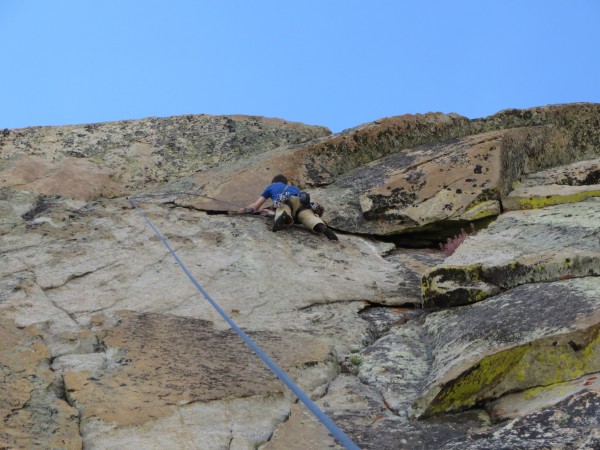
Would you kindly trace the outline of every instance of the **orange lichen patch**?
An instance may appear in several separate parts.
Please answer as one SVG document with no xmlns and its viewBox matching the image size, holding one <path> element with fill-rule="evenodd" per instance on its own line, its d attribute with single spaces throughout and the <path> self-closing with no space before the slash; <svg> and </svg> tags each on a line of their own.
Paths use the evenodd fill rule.
<svg viewBox="0 0 600 450">
<path fill-rule="evenodd" d="M 65 158 L 56 162 L 50 162 L 36 157 L 22 156 L 7 170 L 0 175 L 0 187 L 16 187 L 23 190 L 30 190 L 39 194 L 52 195 L 61 195 L 83 200 L 105 196 L 110 197 L 116 195 L 118 187 L 116 183 L 111 180 L 111 173 L 109 169 L 101 167 L 87 159 L 73 158 Z"/>
<path fill-rule="evenodd" d="M 457 146 L 448 145 L 449 150 L 444 154 L 430 155 L 424 154 L 412 165 L 388 176 L 384 183 L 366 192 L 363 196 L 371 199 L 374 203 L 361 202 L 364 211 L 374 208 L 386 198 L 398 197 L 410 200 L 403 205 L 397 201 L 393 202 L 394 209 L 402 209 L 417 206 L 423 202 L 438 199 L 437 203 L 440 208 L 445 207 L 447 217 L 463 211 L 479 198 L 483 189 L 494 189 L 498 186 L 500 173 L 500 152 L 501 146 L 498 141 L 507 131 L 491 132 L 462 139 Z M 379 196 L 382 200 L 374 202 Z"/>
<path fill-rule="evenodd" d="M 46 175 L 55 166 L 48 161 L 39 158 L 27 156 L 22 156 L 7 170 L 3 172 L 0 181 L 0 187 L 18 185 L 32 182 Z"/>
<path fill-rule="evenodd" d="M 190 198 L 182 198 L 177 202 L 204 210 L 234 210 L 248 205 L 257 199 L 276 174 L 285 174 L 292 184 L 302 187 L 306 181 L 299 172 L 305 158 L 305 149 L 292 150 L 276 151 L 255 157 L 252 162 L 246 162 L 242 169 L 236 165 L 207 173 L 200 173 L 194 178 L 197 184 L 203 186 L 201 196 Z M 265 205 L 270 206 L 270 199 Z"/>
<path fill-rule="evenodd" d="M 78 412 L 65 401 L 54 396 L 52 386 L 58 385 L 59 375 L 51 370 L 48 364 L 50 357 L 49 350 L 44 344 L 40 335 L 34 331 L 33 325 L 21 331 L 12 320 L 0 318 L 0 366 L 2 370 L 2 380 L 0 384 L 0 448 L 81 448 L 81 438 L 78 427 Z"/>
<path fill-rule="evenodd" d="M 308 153 L 304 176 L 312 183 L 321 185 L 331 183 L 336 176 L 375 160 L 394 153 L 423 144 L 437 142 L 463 136 L 469 133 L 469 122 L 467 118 L 454 114 L 428 113 L 426 114 L 405 115 L 382 119 L 355 128 L 343 134 L 336 135 L 326 141 L 307 147 Z"/>
</svg>

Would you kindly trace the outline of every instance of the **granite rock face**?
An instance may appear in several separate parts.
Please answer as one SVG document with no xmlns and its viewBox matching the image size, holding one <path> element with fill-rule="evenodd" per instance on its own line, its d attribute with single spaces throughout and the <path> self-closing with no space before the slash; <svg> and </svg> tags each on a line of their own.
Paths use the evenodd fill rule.
<svg viewBox="0 0 600 450">
<path fill-rule="evenodd" d="M 597 389 L 573 395 L 555 405 L 550 406 L 523 416 L 510 422 L 507 426 L 492 432 L 486 432 L 448 442 L 445 447 L 449 449 L 465 449 L 516 448 L 528 449 L 551 448 L 570 448 L 593 449 L 600 447 L 599 416 L 600 418 L 600 394 Z"/>
<path fill-rule="evenodd" d="M 506 393 L 554 384 L 578 378 L 586 374 L 600 371 L 600 299 L 597 295 L 600 284 L 600 277 L 587 277 L 549 283 L 526 284 L 482 302 L 429 315 L 424 326 L 433 344 L 432 353 L 434 361 L 425 389 L 415 404 L 415 414 L 422 415 L 464 409 L 491 398 L 497 398 Z"/>
<path fill-rule="evenodd" d="M 135 427 L 154 422 L 158 429 L 162 429 L 161 440 L 184 447 L 189 445 L 190 437 L 197 446 L 210 448 L 218 442 L 238 441 L 250 447 L 269 438 L 274 427 L 289 414 L 289 402 L 280 382 L 252 352 L 246 351 L 240 338 L 232 331 L 214 332 L 212 322 L 154 313 L 123 312 L 115 315 L 118 324 L 103 331 L 101 326 L 93 328 L 100 337 L 102 352 L 85 355 L 65 355 L 54 360 L 53 367 L 63 372 L 68 399 L 81 413 L 81 426 L 86 432 L 85 446 L 101 448 L 118 444 L 124 448 L 130 442 L 138 446 L 147 439 L 139 432 L 139 442 L 132 439 Z M 304 334 L 282 334 L 259 332 L 250 335 L 284 370 L 302 381 L 302 388 L 309 392 L 322 388 L 336 371 L 336 364 L 331 346 Z M 213 413 L 223 416 L 220 425 L 213 428 L 207 436 L 198 430 L 189 432 L 182 438 L 176 425 L 166 429 L 161 426 L 183 411 L 203 421 L 201 411 L 194 411 L 193 405 L 212 405 Z M 228 403 L 236 405 L 237 412 L 229 419 L 230 412 L 216 412 Z M 106 428 L 131 430 L 127 437 L 122 433 L 107 432 Z"/>
<path fill-rule="evenodd" d="M 502 210 L 502 199 L 513 189 L 513 185 L 531 173 L 598 157 L 600 105 L 595 104 L 572 104 L 502 112 L 486 118 L 471 120 L 458 115 L 433 113 L 392 117 L 354 128 L 309 144 L 284 147 L 193 177 L 200 197 L 186 201 L 198 208 L 218 210 L 232 209 L 232 205 L 247 205 L 256 199 L 266 184 L 277 173 L 286 173 L 295 184 L 312 192 L 315 197 L 330 207 L 325 217 L 330 224 L 340 230 L 361 234 L 392 235 L 409 232 L 428 232 L 442 237 L 449 223 L 461 224 L 497 216 Z M 248 188 L 240 193 L 240 183 Z"/>
<path fill-rule="evenodd" d="M 532 173 L 525 177 L 518 183 L 518 187 L 531 187 L 543 185 L 556 185 L 583 186 L 596 185 L 600 183 L 600 158 L 579 161 L 575 163 L 554 167 L 553 168 Z"/>
<path fill-rule="evenodd" d="M 2 318 L 0 322 L 0 363 L 2 378 L 0 385 L 0 416 L 2 420 L 0 427 L 0 445 L 4 448 L 59 448 L 76 449 L 81 448 L 82 441 L 79 431 L 79 411 L 66 401 L 63 379 L 49 368 L 51 355 L 40 333 L 33 327 L 18 329 L 13 322 Z"/>
<path fill-rule="evenodd" d="M 442 264 L 430 270 L 423 278 L 423 300 L 426 307 L 446 307 L 476 302 L 507 289 L 527 283 L 551 281 L 575 277 L 598 276 L 600 271 L 600 199 L 594 198 L 583 202 L 567 204 L 519 212 L 511 212 L 504 214 L 484 231 L 470 237 Z"/>
<path fill-rule="evenodd" d="M 199 171 L 204 171 L 283 146 L 303 143 L 332 134 L 327 128 L 253 116 L 227 116 L 189 115 L 184 116 L 56 127 L 37 127 L 8 130 L 0 136 L 1 170 L 0 187 L 15 187 L 47 195 L 65 195 L 73 198 L 84 199 L 125 196 L 140 190 L 178 180 Z"/>
<path fill-rule="evenodd" d="M 0 135 L 0 415 L 0 448 L 171 448 L 242 449 L 341 448 L 326 430 L 253 353 L 193 285 L 157 235 L 125 195 L 129 195 L 164 236 L 187 269 L 221 307 L 362 449 L 384 449 L 597 447 L 600 309 L 598 199 L 590 195 L 571 195 L 571 201 L 544 201 L 547 195 L 567 198 L 569 189 L 591 192 L 597 184 L 600 108 L 590 103 L 504 111 L 481 120 L 437 113 L 384 119 L 330 136 L 329 130 L 272 119 L 242 116 L 190 116 L 65 127 L 6 130 Z M 272 176 L 282 171 L 328 206 L 326 220 L 338 231 L 339 243 L 295 226 L 273 234 L 269 218 L 230 213 L 255 199 Z M 490 226 L 469 237 L 448 259 L 437 249 L 405 249 L 372 235 L 402 236 L 406 243 L 417 239 L 407 232 L 429 233 L 429 237 L 453 235 L 457 224 L 495 219 Z M 536 208 L 508 208 L 512 197 Z"/>
<path fill-rule="evenodd" d="M 218 448 L 234 441 L 246 449 L 268 440 L 275 428 L 289 416 L 294 401 L 251 350 L 228 330 L 227 324 L 195 289 L 136 210 L 125 199 L 83 201 L 4 190 L 3 208 L 12 213 L 3 230 L 0 261 L 0 308 L 4 319 L 16 330 L 29 327 L 39 336 L 48 377 L 56 377 L 66 418 L 75 432 L 69 444 L 76 448 L 136 447 L 152 448 L 168 441 L 178 449 L 194 444 L 203 448 Z M 272 234 L 269 223 L 257 216 L 208 215 L 200 211 L 174 207 L 172 203 L 139 202 L 145 213 L 158 225 L 179 256 L 222 307 L 309 395 L 320 398 L 339 371 L 343 356 L 373 340 L 371 325 L 358 314 L 372 303 L 396 305 L 419 303 L 419 272 L 402 265 L 400 258 L 386 259 L 394 245 L 343 234 L 336 244 L 297 227 Z M 59 418 L 48 404 L 36 418 L 45 423 Z M 13 354 L 8 340 L 3 340 L 3 351 Z M 9 372 L 22 370 L 8 360 Z M 16 387 L 6 384 L 3 396 Z M 181 423 L 190 430 L 181 433 Z M 411 283 L 403 282 L 402 273 Z"/>
</svg>

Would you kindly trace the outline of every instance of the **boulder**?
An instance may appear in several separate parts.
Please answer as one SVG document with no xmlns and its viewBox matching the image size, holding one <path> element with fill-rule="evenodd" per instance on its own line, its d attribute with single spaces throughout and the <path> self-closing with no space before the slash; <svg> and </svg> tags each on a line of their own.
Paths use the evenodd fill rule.
<svg viewBox="0 0 600 450">
<path fill-rule="evenodd" d="M 429 230 L 434 232 L 449 222 L 461 224 L 498 215 L 502 209 L 504 197 L 510 192 L 513 184 L 529 171 L 560 163 L 573 157 L 567 136 L 570 131 L 546 125 L 536 127 L 514 128 L 477 134 L 452 141 L 418 147 L 389 156 L 341 176 L 331 185 L 318 192 L 334 212 L 327 217 L 334 227 L 354 232 L 383 235 Z"/>
<path fill-rule="evenodd" d="M 384 158 L 376 162 L 341 176 L 335 183 L 319 192 L 326 205 L 330 206 L 329 222 L 333 227 L 353 232 L 383 235 L 390 235 L 405 231 L 414 231 L 435 223 L 458 219 L 463 215 L 480 218 L 498 214 L 500 210 L 498 192 L 501 140 L 505 132 L 491 132 L 486 134 L 463 138 L 450 143 L 427 145 Z M 473 214 L 475 208 L 478 212 Z"/>
</svg>

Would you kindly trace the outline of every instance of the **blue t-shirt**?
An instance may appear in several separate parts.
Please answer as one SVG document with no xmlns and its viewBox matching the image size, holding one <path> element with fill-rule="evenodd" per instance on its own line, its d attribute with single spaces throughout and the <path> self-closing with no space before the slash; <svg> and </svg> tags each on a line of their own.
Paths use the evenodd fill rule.
<svg viewBox="0 0 600 450">
<path fill-rule="evenodd" d="M 267 199 L 272 198 L 270 199 L 274 202 L 278 200 L 280 195 L 285 192 L 286 194 L 295 195 L 300 195 L 300 190 L 295 186 L 291 185 L 287 185 L 282 182 L 277 182 L 267 186 L 261 195 Z"/>
</svg>

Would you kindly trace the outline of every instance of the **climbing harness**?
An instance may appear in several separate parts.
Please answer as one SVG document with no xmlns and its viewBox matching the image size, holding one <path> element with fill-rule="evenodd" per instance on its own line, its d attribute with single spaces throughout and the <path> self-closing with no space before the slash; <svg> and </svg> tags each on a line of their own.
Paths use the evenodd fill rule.
<svg viewBox="0 0 600 450">
<path fill-rule="evenodd" d="M 166 247 L 180 267 L 195 287 L 230 326 L 242 339 L 261 359 L 265 364 L 296 396 L 330 432 L 332 436 L 348 450 L 360 450 L 350 437 L 345 434 L 290 378 L 285 372 L 281 370 L 247 334 L 237 325 L 208 293 L 204 289 L 187 268 L 170 245 L 167 240 L 137 204 L 135 201 L 155 196 L 176 195 L 203 195 L 184 193 L 161 194 L 147 195 L 128 198 L 131 204 Z"/>
<path fill-rule="evenodd" d="M 282 193 L 278 195 L 278 197 L 273 201 L 273 205 L 277 208 L 279 208 L 283 204 L 287 202 L 288 202 L 292 195 L 290 192 L 286 193 L 287 189 L 288 189 L 289 185 L 287 185 Z"/>
<path fill-rule="evenodd" d="M 300 203 L 303 205 L 308 206 L 310 206 L 311 201 L 310 200 L 310 194 L 304 191 L 301 191 L 299 195 L 298 195 Z"/>
</svg>

